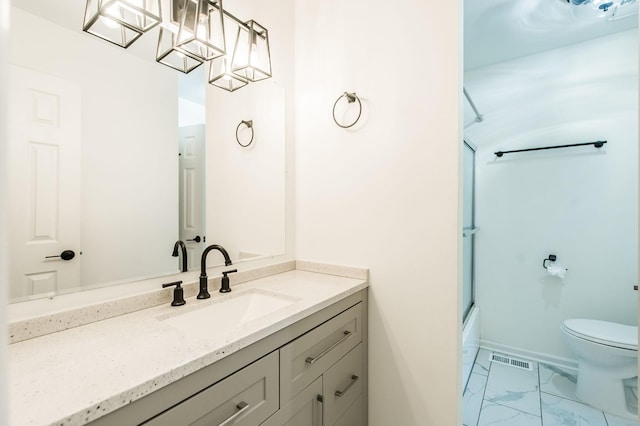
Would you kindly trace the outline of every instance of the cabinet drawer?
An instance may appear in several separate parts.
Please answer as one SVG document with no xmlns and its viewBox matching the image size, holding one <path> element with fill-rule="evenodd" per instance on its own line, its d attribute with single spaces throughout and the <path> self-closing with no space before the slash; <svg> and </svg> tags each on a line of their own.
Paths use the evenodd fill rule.
<svg viewBox="0 0 640 426">
<path fill-rule="evenodd" d="M 363 359 L 362 344 L 360 344 L 346 355 L 326 372 L 324 373 L 323 378 L 324 413 L 325 425 L 334 425 L 341 418 L 363 393 Z M 354 417 L 354 414 L 346 417 Z"/>
<path fill-rule="evenodd" d="M 253 426 L 261 423 L 274 413 L 279 408 L 278 391 L 278 352 L 276 351 L 237 372 L 186 400 L 165 412 L 144 423 L 149 426 L 168 426 L 183 425 L 202 426 L 216 425 Z"/>
<path fill-rule="evenodd" d="M 317 327 L 280 349 L 280 396 L 283 404 L 303 390 L 332 365 L 346 354 L 362 340 L 362 302 Z"/>
</svg>

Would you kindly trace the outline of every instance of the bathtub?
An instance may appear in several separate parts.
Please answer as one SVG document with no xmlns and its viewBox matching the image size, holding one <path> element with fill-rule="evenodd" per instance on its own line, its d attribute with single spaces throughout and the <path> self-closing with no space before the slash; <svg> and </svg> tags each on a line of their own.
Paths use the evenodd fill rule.
<svg viewBox="0 0 640 426">
<path fill-rule="evenodd" d="M 462 385 L 463 392 L 466 387 L 469 378 L 479 349 L 480 335 L 479 310 L 477 306 L 473 306 L 463 325 L 462 338 L 462 346 L 463 350 L 462 361 Z"/>
</svg>

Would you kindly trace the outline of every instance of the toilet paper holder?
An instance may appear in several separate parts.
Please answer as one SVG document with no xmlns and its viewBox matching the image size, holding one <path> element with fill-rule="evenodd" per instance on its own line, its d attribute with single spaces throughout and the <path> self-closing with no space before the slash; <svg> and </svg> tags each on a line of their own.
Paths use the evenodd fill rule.
<svg viewBox="0 0 640 426">
<path fill-rule="evenodd" d="M 547 258 L 543 260 L 543 265 L 544 269 L 547 269 L 546 262 L 549 261 L 555 262 L 557 258 L 557 256 L 553 254 L 550 254 Z M 569 270 L 567 269 L 565 268 L 565 270 Z"/>
</svg>

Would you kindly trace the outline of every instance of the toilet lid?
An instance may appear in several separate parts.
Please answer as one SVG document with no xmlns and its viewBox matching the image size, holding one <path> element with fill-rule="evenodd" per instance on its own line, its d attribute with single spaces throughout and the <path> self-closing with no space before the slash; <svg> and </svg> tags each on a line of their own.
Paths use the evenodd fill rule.
<svg viewBox="0 0 640 426">
<path fill-rule="evenodd" d="M 628 349 L 637 350 L 638 340 L 638 328 L 635 326 L 631 326 L 599 320 L 581 319 L 569 319 L 564 321 L 564 325 L 567 330 L 578 337 L 598 343 Z"/>
</svg>

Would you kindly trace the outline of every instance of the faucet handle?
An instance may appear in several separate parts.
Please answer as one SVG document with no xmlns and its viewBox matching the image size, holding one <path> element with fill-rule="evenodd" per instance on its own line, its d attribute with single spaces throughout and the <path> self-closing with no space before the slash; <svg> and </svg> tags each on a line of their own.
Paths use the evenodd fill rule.
<svg viewBox="0 0 640 426">
<path fill-rule="evenodd" d="M 181 306 L 185 304 L 183 288 L 181 287 L 182 281 L 177 281 L 175 282 L 162 284 L 162 287 L 165 288 L 172 286 L 176 286 L 173 296 L 174 298 L 170 306 Z"/>
<path fill-rule="evenodd" d="M 230 288 L 228 274 L 237 272 L 237 268 L 232 270 L 224 271 L 222 273 L 223 276 L 221 280 L 221 287 L 219 291 L 219 292 L 224 293 L 230 292 L 231 290 Z"/>
</svg>

